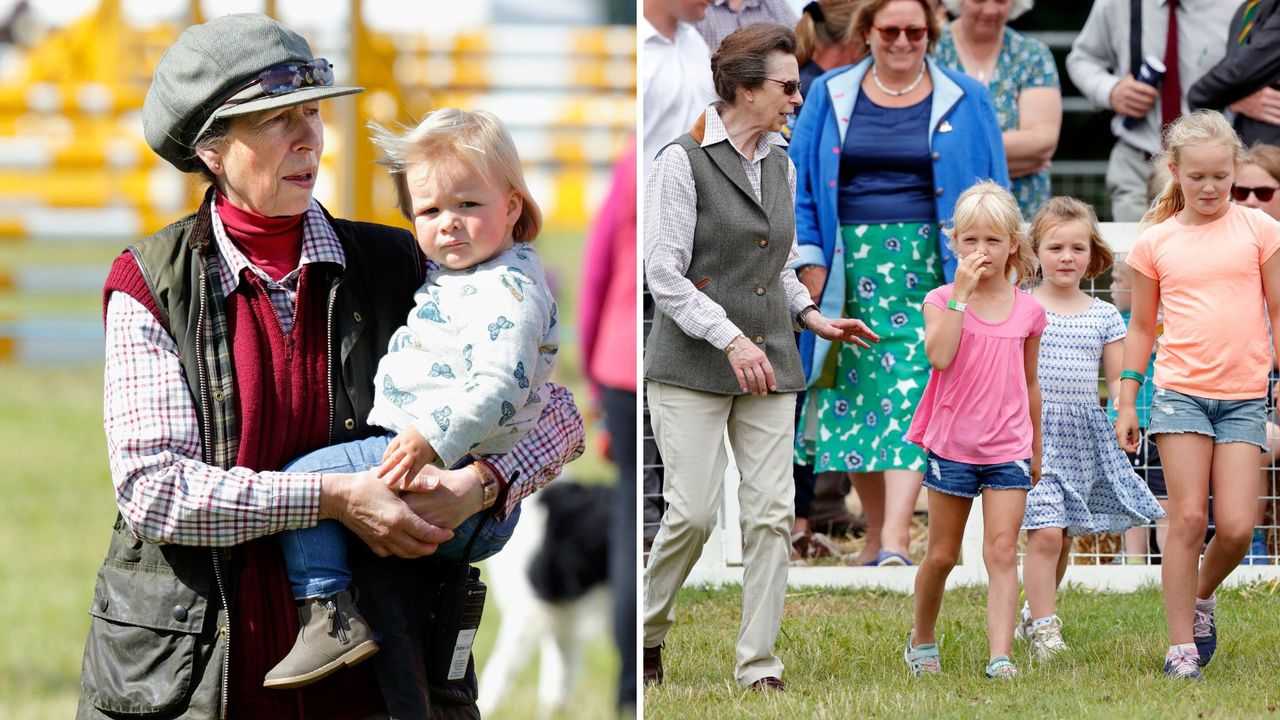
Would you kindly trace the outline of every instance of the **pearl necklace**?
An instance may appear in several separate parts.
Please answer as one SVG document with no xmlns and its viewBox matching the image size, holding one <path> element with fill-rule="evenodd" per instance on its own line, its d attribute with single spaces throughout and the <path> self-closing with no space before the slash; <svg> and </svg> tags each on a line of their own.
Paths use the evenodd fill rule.
<svg viewBox="0 0 1280 720">
<path fill-rule="evenodd" d="M 889 96 L 896 97 L 907 95 L 916 89 L 920 84 L 925 76 L 926 64 L 922 62 L 919 73 L 913 82 L 901 90 L 892 90 L 884 85 L 879 77 L 876 66 L 873 62 L 872 69 L 873 81 L 880 91 Z"/>
</svg>

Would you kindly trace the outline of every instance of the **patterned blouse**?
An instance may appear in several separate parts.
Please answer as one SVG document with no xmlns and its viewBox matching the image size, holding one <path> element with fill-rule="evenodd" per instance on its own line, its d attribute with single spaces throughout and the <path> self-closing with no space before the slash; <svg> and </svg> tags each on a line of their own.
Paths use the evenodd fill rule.
<svg viewBox="0 0 1280 720">
<path fill-rule="evenodd" d="M 1005 131 L 1017 129 L 1019 122 L 1018 99 L 1023 90 L 1038 87 L 1048 87 L 1061 91 L 1057 68 L 1048 46 L 1040 40 L 1027 37 L 1006 26 L 1003 42 L 993 75 L 987 86 L 993 101 L 1001 129 Z M 1025 218 L 1030 220 L 1051 196 L 1049 170 L 1013 179 L 1011 189 Z M 936 61 L 943 66 L 964 72 L 950 28 L 945 29 L 937 46 Z"/>
</svg>

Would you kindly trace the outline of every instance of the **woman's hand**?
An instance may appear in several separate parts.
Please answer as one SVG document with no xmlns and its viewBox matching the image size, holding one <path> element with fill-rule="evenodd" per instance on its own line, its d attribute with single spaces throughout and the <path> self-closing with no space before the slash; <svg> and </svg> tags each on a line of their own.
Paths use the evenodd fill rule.
<svg viewBox="0 0 1280 720">
<path fill-rule="evenodd" d="M 406 490 L 427 464 L 437 459 L 438 455 L 432 446 L 414 427 L 410 426 L 400 433 L 389 443 L 377 472 L 378 476 L 393 490 Z"/>
<path fill-rule="evenodd" d="M 744 336 L 739 336 L 732 341 L 726 350 L 731 365 L 737 377 L 741 389 L 754 395 L 763 395 L 770 391 L 776 390 L 776 381 L 773 369 L 764 351 Z"/>
<path fill-rule="evenodd" d="M 827 268 L 819 265 L 806 265 L 796 269 L 797 278 L 809 293 L 811 299 L 815 304 L 819 303 L 828 275 Z"/>
<path fill-rule="evenodd" d="M 447 526 L 425 520 L 416 513 L 371 471 L 352 474 L 327 474 L 322 476 L 320 496 L 320 518 L 337 519 L 350 529 L 378 555 L 411 558 L 422 557 L 434 553 L 439 545 L 452 537 L 452 530 Z"/>
<path fill-rule="evenodd" d="M 983 253 L 974 251 L 963 257 L 958 263 L 955 275 L 952 297 L 959 302 L 967 302 L 969 297 L 973 292 L 982 278 L 992 271 L 992 264 L 990 258 Z"/>
<path fill-rule="evenodd" d="M 444 470 L 429 465 L 412 480 L 407 490 L 399 496 L 420 519 L 432 525 L 447 528 L 455 528 L 468 518 L 482 510 L 484 498 L 482 479 L 471 464 L 456 470 Z"/>
<path fill-rule="evenodd" d="M 1116 439 L 1119 445 L 1125 452 L 1132 453 L 1138 450 L 1140 438 L 1140 432 L 1136 410 L 1134 408 L 1121 406 L 1117 410 L 1117 417 L 1114 428 Z"/>
<path fill-rule="evenodd" d="M 850 318 L 828 319 L 816 311 L 810 311 L 805 318 L 805 323 L 810 331 L 821 337 L 834 342 L 842 341 L 854 343 L 863 348 L 870 348 L 868 341 L 877 343 L 880 337 L 862 321 L 858 319 Z"/>
</svg>

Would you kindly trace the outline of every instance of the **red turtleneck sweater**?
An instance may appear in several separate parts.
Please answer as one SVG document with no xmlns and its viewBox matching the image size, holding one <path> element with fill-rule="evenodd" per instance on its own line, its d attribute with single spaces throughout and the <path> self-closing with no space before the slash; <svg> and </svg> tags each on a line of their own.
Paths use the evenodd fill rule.
<svg viewBox="0 0 1280 720">
<path fill-rule="evenodd" d="M 268 217 L 234 206 L 223 194 L 218 193 L 215 200 L 217 212 L 230 239 L 252 264 L 263 270 L 273 280 L 278 282 L 286 275 L 298 267 L 303 239 L 303 220 L 305 213 L 292 216 Z"/>
</svg>

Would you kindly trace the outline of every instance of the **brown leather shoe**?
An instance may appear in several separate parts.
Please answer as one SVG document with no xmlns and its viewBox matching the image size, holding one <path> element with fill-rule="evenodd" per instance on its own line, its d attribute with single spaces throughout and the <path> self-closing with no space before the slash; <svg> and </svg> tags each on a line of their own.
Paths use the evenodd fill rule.
<svg viewBox="0 0 1280 720">
<path fill-rule="evenodd" d="M 643 648 L 643 682 L 645 686 L 656 685 L 663 684 L 664 676 L 661 655 L 662 645 L 650 648 Z"/>
<path fill-rule="evenodd" d="M 766 676 L 750 684 L 749 689 L 756 691 L 775 691 L 782 692 L 786 690 L 785 683 L 779 678 L 770 676 Z"/>
</svg>

